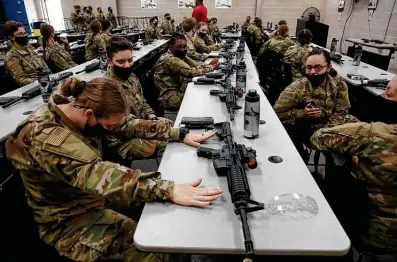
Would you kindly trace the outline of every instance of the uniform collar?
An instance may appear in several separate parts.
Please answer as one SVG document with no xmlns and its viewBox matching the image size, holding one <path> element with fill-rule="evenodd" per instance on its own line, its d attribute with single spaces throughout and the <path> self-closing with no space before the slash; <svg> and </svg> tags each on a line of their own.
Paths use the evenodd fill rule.
<svg viewBox="0 0 397 262">
<path fill-rule="evenodd" d="M 15 44 L 13 44 L 12 47 L 13 50 L 19 53 L 24 55 L 29 54 L 30 54 L 28 47 L 29 46 L 21 47 L 20 47 Z"/>
<path fill-rule="evenodd" d="M 124 88 L 125 85 L 129 85 L 129 79 L 131 78 L 130 76 L 127 80 L 123 80 L 118 77 L 115 73 L 112 67 L 112 66 L 109 65 L 107 69 L 107 74 L 113 78 L 118 82 L 120 83 L 123 88 Z"/>
</svg>

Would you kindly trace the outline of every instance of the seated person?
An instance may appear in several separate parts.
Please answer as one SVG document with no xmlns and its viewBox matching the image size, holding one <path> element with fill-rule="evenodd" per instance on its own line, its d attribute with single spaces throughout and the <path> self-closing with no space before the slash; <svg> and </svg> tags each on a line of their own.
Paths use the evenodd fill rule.
<svg viewBox="0 0 397 262">
<path fill-rule="evenodd" d="M 159 103 L 166 109 L 170 109 L 172 110 L 179 109 L 188 83 L 193 77 L 202 75 L 206 73 L 210 72 L 219 68 L 219 62 L 215 58 L 208 66 L 204 63 L 199 64 L 186 56 L 187 52 L 187 44 L 185 36 L 181 34 L 174 34 L 172 39 L 170 41 L 170 46 L 168 52 L 160 57 L 154 68 L 155 71 L 154 76 L 154 83 L 160 90 Z"/>
<path fill-rule="evenodd" d="M 46 61 L 50 66 L 53 72 L 54 73 L 68 69 L 76 66 L 71 56 L 68 42 L 66 38 L 60 38 L 64 46 L 61 46 L 55 39 L 55 33 L 54 29 L 51 25 L 43 23 L 41 25 L 40 32 L 43 37 L 43 56 Z"/>
<path fill-rule="evenodd" d="M 96 20 L 100 21 L 101 23 L 104 19 L 105 21 L 105 16 L 101 7 L 98 7 L 97 10 L 98 12 L 96 16 Z"/>
<path fill-rule="evenodd" d="M 107 47 L 107 52 L 109 64 L 107 74 L 121 85 L 122 90 L 129 105 L 128 113 L 137 119 L 158 120 L 154 112 L 154 111 L 146 101 L 143 95 L 142 88 L 138 78 L 132 73 L 133 67 L 133 63 L 132 44 L 125 38 L 117 36 L 113 36 L 110 40 Z M 111 141 L 113 147 L 116 143 L 120 146 L 118 154 L 124 159 L 130 157 L 139 158 L 146 158 L 162 154 L 168 142 L 163 141 L 151 140 L 136 138 L 125 141 L 112 137 Z"/>
<path fill-rule="evenodd" d="M 162 35 L 158 26 L 158 21 L 157 17 L 152 17 L 150 20 L 150 24 L 148 28 L 146 29 L 145 36 L 146 40 L 161 39 L 162 39 Z"/>
<path fill-rule="evenodd" d="M 163 34 L 164 34 L 168 35 L 172 33 L 171 20 L 171 15 L 168 13 L 167 12 L 164 16 L 164 20 L 162 24 L 162 28 Z"/>
<path fill-rule="evenodd" d="M 311 138 L 312 146 L 318 150 L 342 154 L 349 154 L 352 158 L 353 162 L 351 171 L 355 178 L 364 182 L 367 189 L 370 202 L 368 221 L 365 232 L 361 232 L 358 245 L 363 246 L 367 249 L 378 250 L 383 253 L 393 253 L 397 252 L 397 194 L 396 196 L 397 188 L 396 178 L 397 172 L 397 125 L 388 125 L 380 122 L 371 123 L 357 122 L 318 130 Z"/>
<path fill-rule="evenodd" d="M 279 33 L 279 27 L 282 25 L 286 25 L 287 27 L 287 22 L 284 20 L 280 20 L 278 24 L 278 28 L 272 32 L 269 36 L 271 38 L 277 36 Z"/>
<path fill-rule="evenodd" d="M 202 22 L 201 22 L 197 24 L 196 29 L 196 36 L 194 39 L 194 46 L 197 52 L 202 54 L 205 53 L 209 54 L 212 51 L 216 51 L 220 49 L 222 45 L 215 44 L 212 40 L 208 35 L 208 28 L 206 23 Z"/>
<path fill-rule="evenodd" d="M 301 79 L 294 82 L 282 92 L 274 106 L 274 110 L 285 127 L 296 147 L 305 162 L 308 162 L 308 153 L 301 144 L 310 145 L 310 136 L 318 129 L 326 126 L 329 127 L 345 123 L 358 121 L 356 118 L 348 114 L 350 106 L 348 90 L 347 86 L 343 79 L 332 69 L 330 53 L 324 49 L 315 48 L 308 56 L 306 63 L 306 76 Z"/>
<path fill-rule="evenodd" d="M 303 77 L 303 73 L 305 69 L 305 64 L 307 57 L 312 50 L 312 48 L 308 44 L 310 43 L 313 36 L 309 29 L 304 29 L 299 32 L 297 37 L 298 43 L 288 48 L 284 55 L 284 61 L 291 65 L 292 75 L 292 80 L 294 81 L 298 80 Z"/>
<path fill-rule="evenodd" d="M 247 32 L 249 40 L 251 46 L 250 49 L 252 56 L 257 56 L 258 52 L 260 48 L 263 44 L 263 35 L 262 20 L 258 17 L 254 18 L 254 22 L 249 25 L 247 29 Z"/>
<path fill-rule="evenodd" d="M 392 101 L 397 102 L 397 76 L 395 76 L 388 84 L 384 92 L 381 93 L 381 96 L 386 99 Z"/>
<path fill-rule="evenodd" d="M 289 36 L 289 30 L 288 26 L 284 25 L 281 25 L 278 30 L 279 30 L 277 36 L 275 36 L 269 39 L 261 48 L 259 52 L 259 54 L 263 54 L 265 52 L 269 50 L 273 51 L 281 55 L 284 55 L 288 48 L 294 45 L 295 45 L 295 41 L 292 40 Z"/>
<path fill-rule="evenodd" d="M 209 45 L 217 43 L 215 38 L 218 33 L 219 33 L 219 29 L 217 25 L 217 18 L 214 17 L 209 20 L 208 27 L 208 35 L 211 41 L 208 43 Z"/>
<path fill-rule="evenodd" d="M 201 134 L 193 134 L 182 128 L 173 128 L 166 122 L 133 119 L 127 113 L 127 102 L 119 84 L 108 77 L 97 77 L 86 83 L 72 79 L 64 83 L 61 89 L 62 96 L 55 94 L 49 98 L 49 102 L 33 113 L 28 121 L 24 121 L 6 143 L 7 157 L 20 172 L 26 191 L 27 198 L 37 224 L 40 238 L 47 244 L 55 248 L 61 256 L 77 261 L 120 260 L 128 262 L 143 261 L 147 262 L 172 261 L 169 254 L 155 253 L 146 253 L 139 251 L 134 244 L 133 235 L 138 222 L 119 213 L 144 202 L 157 201 L 169 201 L 186 206 L 208 206 L 221 195 L 221 190 L 198 188 L 201 179 L 189 184 L 177 184 L 172 181 L 163 180 L 158 172 L 144 173 L 137 169 L 133 170 L 115 163 L 102 160 L 100 137 L 104 135 L 113 134 L 134 138 L 182 141 L 186 144 L 196 146 L 213 136 L 216 132 L 208 132 Z"/>
<path fill-rule="evenodd" d="M 88 6 L 85 11 L 84 18 L 85 23 L 87 28 L 89 28 L 92 21 L 95 20 L 95 16 L 93 12 L 93 8 L 90 6 Z"/>
<path fill-rule="evenodd" d="M 11 75 L 15 81 L 19 86 L 23 86 L 31 83 L 37 80 L 37 71 L 44 69 L 48 69 L 47 65 L 43 59 L 43 58 L 36 54 L 34 50 L 28 45 L 28 36 L 22 23 L 20 23 L 13 21 L 7 21 L 4 26 L 4 34 L 12 43 L 12 47 L 7 53 L 5 57 L 5 68 Z"/>
<path fill-rule="evenodd" d="M 105 19 L 106 20 L 102 20 L 101 23 L 102 32 L 101 34 L 105 42 L 107 43 L 112 36 L 111 29 L 111 24 L 109 20 Z"/>
<path fill-rule="evenodd" d="M 194 18 L 186 18 L 182 23 L 183 32 L 187 42 L 188 51 L 187 53 L 187 57 L 198 62 L 207 60 L 208 55 L 206 54 L 202 54 L 197 52 L 194 46 L 194 40 L 195 38 L 193 30 L 196 26 L 196 23 Z"/>
<path fill-rule="evenodd" d="M 106 53 L 106 44 L 105 39 L 101 34 L 102 30 L 101 23 L 97 20 L 93 20 L 90 24 L 90 28 L 92 32 L 88 34 L 87 35 L 85 39 L 85 46 L 86 52 L 85 57 L 86 61 L 88 61 L 97 58 L 102 54 Z"/>
</svg>

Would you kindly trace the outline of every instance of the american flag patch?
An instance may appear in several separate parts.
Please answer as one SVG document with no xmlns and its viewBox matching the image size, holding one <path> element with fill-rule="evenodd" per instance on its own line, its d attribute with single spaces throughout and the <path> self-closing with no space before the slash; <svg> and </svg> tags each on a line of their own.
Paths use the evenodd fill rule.
<svg viewBox="0 0 397 262">
<path fill-rule="evenodd" d="M 44 143 L 47 144 L 54 146 L 59 146 L 64 142 L 71 132 L 69 130 L 59 127 L 57 127 L 51 134 Z"/>
</svg>

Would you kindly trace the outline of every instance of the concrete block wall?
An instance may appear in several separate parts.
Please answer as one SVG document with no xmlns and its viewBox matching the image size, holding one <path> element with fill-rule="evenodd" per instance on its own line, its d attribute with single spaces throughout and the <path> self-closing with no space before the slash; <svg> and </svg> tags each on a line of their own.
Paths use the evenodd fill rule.
<svg viewBox="0 0 397 262">
<path fill-rule="evenodd" d="M 397 3 L 393 11 L 392 9 L 394 0 L 382 0 L 378 2 L 378 7 L 373 16 L 372 21 L 368 22 L 368 1 L 360 1 L 354 4 L 353 12 L 349 20 L 346 24 L 344 39 L 351 38 L 362 38 L 384 40 L 390 43 L 397 43 Z M 324 22 L 330 26 L 330 29 L 328 39 L 328 48 L 333 37 L 340 40 L 342 36 L 343 30 L 348 14 L 349 8 L 353 0 L 347 0 L 346 3 L 345 9 L 340 20 L 337 19 L 337 10 L 338 0 L 327 0 L 325 4 L 326 14 Z M 392 59 L 389 65 L 389 71 L 396 72 L 397 70 L 397 59 Z M 348 46 L 352 44 L 344 41 L 342 43 L 342 52 L 346 52 Z M 392 16 L 388 30 L 385 38 L 387 24 L 391 14 Z M 389 52 L 385 49 L 382 54 L 386 55 Z M 373 52 L 377 52 L 377 49 L 369 49 Z"/>
</svg>

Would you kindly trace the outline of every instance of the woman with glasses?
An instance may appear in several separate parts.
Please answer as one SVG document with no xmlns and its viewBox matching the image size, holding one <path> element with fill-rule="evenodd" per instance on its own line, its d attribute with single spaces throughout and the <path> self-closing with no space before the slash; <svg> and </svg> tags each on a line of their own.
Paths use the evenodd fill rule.
<svg viewBox="0 0 397 262">
<path fill-rule="evenodd" d="M 305 77 L 294 82 L 282 92 L 274 106 L 275 111 L 282 122 L 303 159 L 307 162 L 309 156 L 302 143 L 310 147 L 310 138 L 313 133 L 323 127 L 330 127 L 350 122 L 357 122 L 356 118 L 348 114 L 350 105 L 347 85 L 332 67 L 330 53 L 322 49 L 316 48 L 311 51 L 306 60 L 305 67 Z"/>
</svg>

